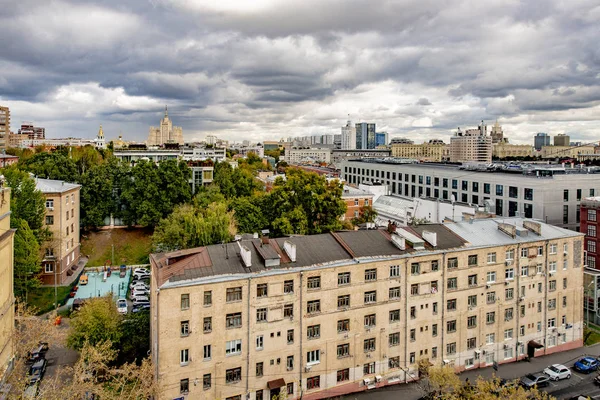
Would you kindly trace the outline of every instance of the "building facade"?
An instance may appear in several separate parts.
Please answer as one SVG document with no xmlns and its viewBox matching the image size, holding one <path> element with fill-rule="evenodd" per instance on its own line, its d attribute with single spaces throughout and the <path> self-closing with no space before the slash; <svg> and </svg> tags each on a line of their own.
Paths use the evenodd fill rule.
<svg viewBox="0 0 600 400">
<path fill-rule="evenodd" d="M 581 203 L 581 227 L 580 231 L 586 235 L 585 239 L 586 261 L 586 267 L 600 271 L 600 245 L 599 241 L 600 235 L 599 227 L 598 223 L 600 215 L 598 215 L 600 210 L 600 197 L 587 197 Z"/>
<path fill-rule="evenodd" d="M 541 148 L 540 155 L 543 158 L 577 158 L 582 155 L 595 155 L 595 145 L 573 146 L 544 146 Z"/>
<path fill-rule="evenodd" d="M 582 168 L 584 169 L 541 166 L 535 166 L 528 170 L 512 172 L 489 172 L 485 170 L 468 170 L 461 167 L 430 164 L 399 164 L 384 161 L 350 160 L 341 163 L 341 176 L 348 184 L 355 185 L 376 180 L 391 187 L 391 194 L 413 197 L 424 197 L 451 200 L 483 206 L 487 203 L 489 211 L 499 216 L 522 216 L 539 219 L 551 224 L 575 230 L 579 228 L 580 215 L 579 208 L 582 198 L 593 196 L 600 192 L 599 168 Z"/>
<path fill-rule="evenodd" d="M 481 125 L 476 129 L 468 129 L 463 133 L 459 128 L 451 139 L 449 148 L 450 152 L 450 162 L 471 162 L 490 163 L 492 160 L 492 138 L 487 135 L 487 127 L 482 121 Z"/>
<path fill-rule="evenodd" d="M 509 157 L 533 157 L 533 150 L 532 146 L 528 145 L 523 145 L 509 144 L 505 142 L 501 142 L 493 144 L 493 148 L 492 157 L 497 159 L 501 159 Z"/>
<path fill-rule="evenodd" d="M 376 138 L 375 147 L 382 146 L 387 146 L 388 144 L 388 136 L 389 136 L 387 132 L 377 132 L 376 134 Z"/>
<path fill-rule="evenodd" d="M 0 154 L 0 168 L 4 168 L 4 167 L 18 163 L 19 158 L 20 157 L 11 155 L 5 154 Z"/>
<path fill-rule="evenodd" d="M 370 158 L 385 158 L 391 156 L 391 150 L 387 149 L 358 150 L 349 150 L 335 149 L 331 151 L 331 162 L 336 165 L 340 163 L 345 160 L 353 159 Z"/>
<path fill-rule="evenodd" d="M 45 226 L 52 232 L 52 240 L 42 249 L 43 253 L 41 280 L 44 285 L 65 285 L 72 281 L 77 274 L 78 265 L 80 254 L 80 185 L 55 180 L 36 178 L 36 189 L 41 191 L 46 199 Z"/>
<path fill-rule="evenodd" d="M 545 146 L 549 146 L 551 145 L 550 141 L 550 137 L 547 133 L 539 132 L 541 133 L 537 133 L 534 137 L 534 146 L 535 150 L 539 151 Z"/>
<path fill-rule="evenodd" d="M 392 143 L 391 146 L 392 157 L 409 158 L 418 160 L 435 162 L 448 161 L 450 158 L 450 150 L 448 146 L 442 142 L 442 143 L 430 141 L 422 144 L 404 143 Z"/>
<path fill-rule="evenodd" d="M 14 357 L 13 332 L 15 320 L 14 318 L 15 300 L 13 286 L 14 238 L 15 229 L 10 229 L 10 189 L 3 186 L 5 182 L 0 182 L 0 390 L 7 374 L 12 370 Z"/>
<path fill-rule="evenodd" d="M 570 146 L 570 136 L 568 135 L 562 134 L 558 134 L 553 137 L 553 145 L 556 146 Z"/>
<path fill-rule="evenodd" d="M 346 203 L 347 209 L 345 214 L 340 218 L 343 220 L 351 220 L 360 216 L 362 211 L 363 207 L 373 206 L 373 202 L 374 195 L 366 191 L 353 187 L 344 184 L 342 195 L 342 200 Z"/>
<path fill-rule="evenodd" d="M 376 145 L 376 123 L 357 123 L 355 125 L 356 145 L 355 149 L 375 149 Z"/>
<path fill-rule="evenodd" d="M 267 399 L 284 391 L 289 399 L 320 399 L 418 379 L 418 364 L 421 360 L 454 366 L 458 371 L 557 352 L 582 346 L 582 234 L 519 218 L 503 221 L 490 219 L 443 225 L 424 225 L 411 229 L 396 228 L 395 232 L 368 230 L 276 239 L 266 237 L 149 256 L 152 269 L 151 330 L 152 355 L 161 392 L 158 398 Z"/>
<path fill-rule="evenodd" d="M 10 128 L 10 109 L 7 107 L 0 106 L 0 150 L 7 148 L 8 144 L 9 137 L 11 133 Z"/>
<path fill-rule="evenodd" d="M 29 139 L 45 139 L 45 128 L 41 127 L 37 127 L 32 124 L 34 123 L 28 122 L 24 122 L 21 127 L 18 131 L 18 135 L 23 135 Z"/>
<path fill-rule="evenodd" d="M 356 135 L 356 129 L 352 126 L 352 122 L 348 119 L 346 126 L 341 127 L 341 150 L 352 150 L 357 148 Z"/>
<path fill-rule="evenodd" d="M 313 148 L 307 149 L 291 149 L 285 153 L 284 157 L 285 161 L 292 164 L 307 163 L 322 163 L 329 164 L 331 161 L 331 149 Z"/>
<path fill-rule="evenodd" d="M 106 143 L 103 130 L 102 127 L 102 125 L 100 125 L 98 133 L 96 138 L 94 141 L 96 149 L 106 149 Z"/>
<path fill-rule="evenodd" d="M 184 144 L 182 128 L 177 126 L 172 126 L 172 120 L 168 116 L 168 111 L 165 106 L 165 114 L 158 127 L 150 127 L 149 131 L 148 144 L 150 146 L 160 146 L 169 143 L 173 143 Z"/>
<path fill-rule="evenodd" d="M 492 143 L 494 144 L 507 142 L 507 141 L 504 137 L 503 131 L 497 120 L 496 121 L 494 125 L 493 125 L 491 130 L 490 135 L 492 139 Z"/>
</svg>

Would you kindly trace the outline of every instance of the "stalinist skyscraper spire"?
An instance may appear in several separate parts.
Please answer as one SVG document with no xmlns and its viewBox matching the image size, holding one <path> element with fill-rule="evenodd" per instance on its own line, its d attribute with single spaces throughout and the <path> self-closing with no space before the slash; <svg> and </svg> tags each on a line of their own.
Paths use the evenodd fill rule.
<svg viewBox="0 0 600 400">
<path fill-rule="evenodd" d="M 175 143 L 182 144 L 184 143 L 183 138 L 182 128 L 177 126 L 173 126 L 168 114 L 168 108 L 165 104 L 165 113 L 163 118 L 160 123 L 160 127 L 150 127 L 148 140 L 147 144 L 153 146 L 157 146 L 163 145 L 166 143 Z"/>
</svg>

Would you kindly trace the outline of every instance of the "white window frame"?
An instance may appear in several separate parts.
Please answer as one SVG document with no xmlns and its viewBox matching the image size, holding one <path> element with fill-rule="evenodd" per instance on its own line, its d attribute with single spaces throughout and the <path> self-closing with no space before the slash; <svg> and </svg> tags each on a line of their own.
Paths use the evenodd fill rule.
<svg viewBox="0 0 600 400">
<path fill-rule="evenodd" d="M 505 280 L 514 280 L 514 268 L 508 268 L 506 269 L 505 270 Z"/>
<path fill-rule="evenodd" d="M 189 357 L 189 349 L 184 349 L 180 350 L 180 366 L 184 366 L 188 365 L 190 360 Z"/>
<path fill-rule="evenodd" d="M 496 252 L 492 252 L 487 254 L 487 263 L 490 264 L 496 263 Z"/>
<path fill-rule="evenodd" d="M 234 339 L 236 340 L 227 341 L 226 344 L 226 356 L 237 355 L 241 354 L 242 352 L 242 340 L 240 339 Z"/>
<path fill-rule="evenodd" d="M 264 337 L 263 335 L 259 335 L 257 336 L 256 337 L 256 350 L 263 350 L 264 348 Z"/>
<path fill-rule="evenodd" d="M 486 345 L 490 345 L 495 343 L 495 333 L 490 333 L 486 334 Z"/>
<path fill-rule="evenodd" d="M 505 329 L 504 334 L 504 340 L 512 340 L 514 336 L 514 332 L 512 328 L 508 328 L 510 329 Z"/>
<path fill-rule="evenodd" d="M 495 283 L 496 281 L 496 271 L 488 271 L 486 275 L 486 281 L 488 284 Z"/>
<path fill-rule="evenodd" d="M 549 254 L 553 255 L 556 254 L 557 254 L 557 244 L 555 243 L 549 245 Z"/>
<path fill-rule="evenodd" d="M 312 350 L 307 352 L 307 365 L 312 365 L 319 364 L 320 362 L 320 350 L 316 349 L 318 350 Z"/>
</svg>

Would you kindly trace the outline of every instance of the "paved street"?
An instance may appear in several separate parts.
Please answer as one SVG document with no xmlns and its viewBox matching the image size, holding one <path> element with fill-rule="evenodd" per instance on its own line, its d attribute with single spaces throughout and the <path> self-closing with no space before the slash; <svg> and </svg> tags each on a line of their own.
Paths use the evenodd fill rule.
<svg viewBox="0 0 600 400">
<path fill-rule="evenodd" d="M 519 378 L 528 373 L 541 371 L 548 366 L 556 363 L 565 365 L 572 368 L 574 362 L 584 355 L 591 355 L 596 356 L 600 355 L 600 344 L 541 357 L 537 357 L 528 362 L 523 361 L 509 364 L 500 365 L 496 375 L 502 378 L 509 379 Z M 574 371 L 571 379 L 557 382 L 551 382 L 549 387 L 543 389 L 558 399 L 568 399 L 573 396 L 581 394 L 592 396 L 600 395 L 600 387 L 592 382 L 597 373 L 581 374 Z M 366 399 L 389 400 L 393 399 L 416 400 L 425 393 L 419 389 L 418 382 L 405 385 L 396 385 L 372 391 L 344 396 L 343 399 L 350 400 L 362 400 Z M 475 382 L 478 376 L 490 379 L 495 372 L 491 367 L 464 372 L 460 375 L 463 380 L 468 378 L 470 382 Z"/>
</svg>

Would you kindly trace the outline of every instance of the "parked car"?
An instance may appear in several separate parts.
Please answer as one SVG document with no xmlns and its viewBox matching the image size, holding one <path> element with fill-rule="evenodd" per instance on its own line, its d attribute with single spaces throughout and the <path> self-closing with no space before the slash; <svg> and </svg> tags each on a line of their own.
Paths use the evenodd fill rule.
<svg viewBox="0 0 600 400">
<path fill-rule="evenodd" d="M 586 356 L 577 361 L 574 365 L 574 369 L 579 372 L 586 373 L 590 373 L 594 371 L 598 370 L 599 363 L 597 359 L 593 357 L 587 356 Z"/>
<path fill-rule="evenodd" d="M 88 283 L 88 275 L 83 273 L 79 279 L 79 285 L 87 285 Z"/>
<path fill-rule="evenodd" d="M 48 343 L 44 342 L 39 342 L 38 346 L 35 347 L 35 348 L 28 352 L 27 357 L 27 362 L 30 363 L 34 363 L 44 358 L 46 354 L 49 349 Z"/>
<path fill-rule="evenodd" d="M 142 273 L 134 273 L 133 277 L 135 281 L 136 280 L 150 279 L 150 274 Z"/>
<path fill-rule="evenodd" d="M 131 300 L 133 300 L 133 304 L 134 306 L 137 304 L 149 304 L 150 302 L 148 296 L 136 296 L 136 297 Z"/>
<path fill-rule="evenodd" d="M 563 365 L 559 364 L 554 364 L 544 369 L 543 373 L 547 375 L 551 380 L 556 381 L 564 379 L 571 379 L 571 372 L 569 368 Z"/>
<path fill-rule="evenodd" d="M 133 290 L 130 294 L 130 298 L 133 299 L 137 298 L 138 297 L 148 297 L 149 293 L 149 291 L 145 290 Z"/>
<path fill-rule="evenodd" d="M 145 268 L 137 268 L 135 269 L 134 270 L 134 274 L 146 274 L 150 275 L 150 270 Z"/>
<path fill-rule="evenodd" d="M 135 289 L 146 290 L 150 290 L 150 287 L 144 283 L 143 282 L 139 282 L 130 285 L 130 289 L 135 290 Z"/>
<path fill-rule="evenodd" d="M 127 314 L 128 310 L 127 300 L 123 298 L 121 298 L 117 300 L 117 309 L 120 314 Z"/>
<path fill-rule="evenodd" d="M 47 367 L 47 360 L 43 358 L 36 362 L 30 367 L 27 375 L 27 379 L 30 385 L 34 384 L 38 382 L 42 379 Z"/>
<path fill-rule="evenodd" d="M 139 303 L 141 304 L 138 304 L 132 308 L 132 313 L 138 313 L 144 311 L 149 311 L 150 307 L 150 306 L 149 302 L 148 304 Z"/>
<path fill-rule="evenodd" d="M 548 376 L 544 374 L 540 373 L 533 374 L 528 374 L 520 379 L 520 385 L 527 389 L 532 389 L 530 388 L 539 387 L 537 388 L 548 386 L 550 381 Z"/>
</svg>

